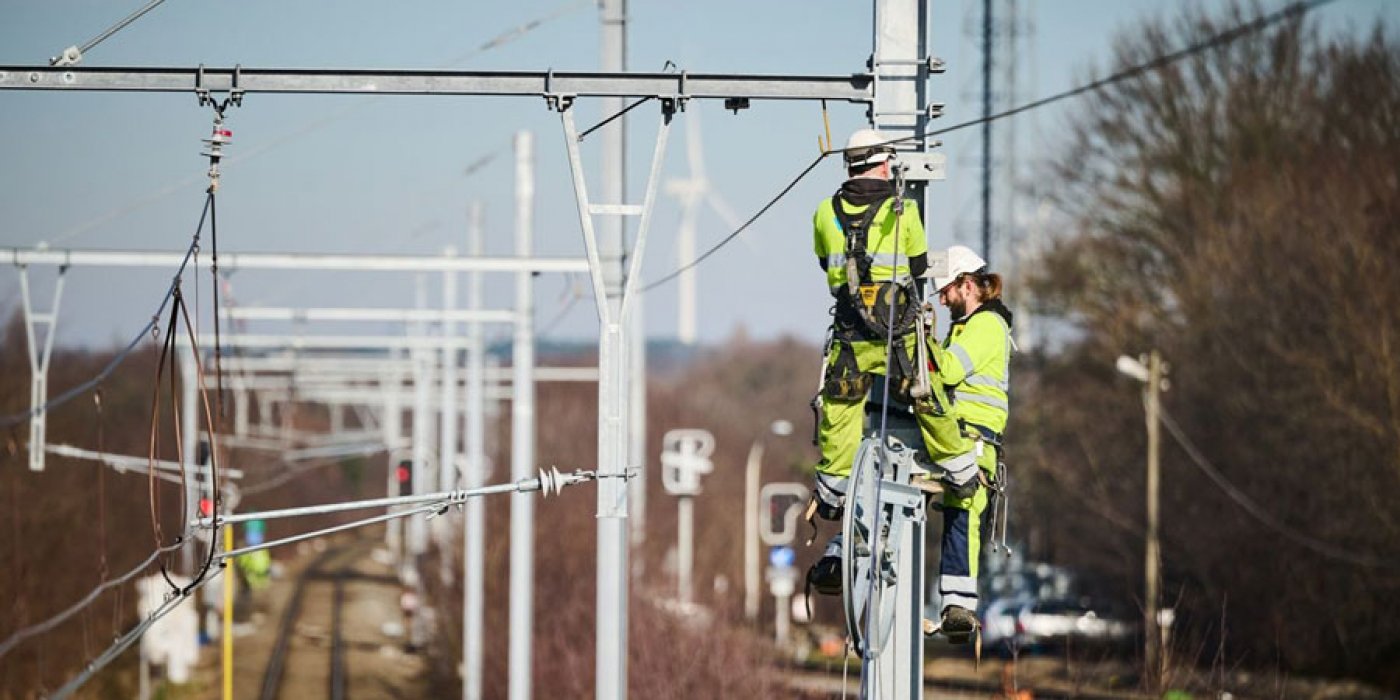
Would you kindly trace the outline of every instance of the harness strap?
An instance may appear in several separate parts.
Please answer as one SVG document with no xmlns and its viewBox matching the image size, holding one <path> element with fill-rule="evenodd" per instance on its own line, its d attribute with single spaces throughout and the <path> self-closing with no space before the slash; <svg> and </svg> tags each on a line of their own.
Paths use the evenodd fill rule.
<svg viewBox="0 0 1400 700">
<path fill-rule="evenodd" d="M 856 294 L 857 286 L 870 283 L 870 271 L 872 260 L 868 253 L 868 234 L 875 217 L 890 197 L 886 197 L 870 204 L 857 220 L 845 211 L 840 190 L 831 197 L 832 207 L 844 234 L 845 242 L 847 285 L 852 294 Z"/>
</svg>

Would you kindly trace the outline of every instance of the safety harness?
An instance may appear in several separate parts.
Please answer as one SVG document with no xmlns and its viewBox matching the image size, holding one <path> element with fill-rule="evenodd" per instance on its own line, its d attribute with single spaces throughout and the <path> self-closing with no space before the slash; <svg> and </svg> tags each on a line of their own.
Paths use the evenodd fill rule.
<svg viewBox="0 0 1400 700">
<path fill-rule="evenodd" d="M 918 304 L 910 281 L 873 281 L 871 271 L 874 261 L 868 250 L 871 227 L 878 214 L 893 197 L 886 196 L 873 201 L 858 216 L 847 213 L 843 201 L 841 190 L 831 197 L 832 208 L 844 234 L 846 284 L 838 289 L 833 313 L 832 340 L 827 351 L 836 355 L 829 358 L 822 392 L 827 399 L 853 401 L 865 398 L 873 383 L 872 374 L 860 370 L 852 341 L 896 341 L 915 331 L 918 320 Z M 913 403 L 910 394 L 918 375 L 916 362 L 902 342 L 894 342 L 893 361 L 887 372 L 893 394 L 902 402 Z"/>
<path fill-rule="evenodd" d="M 871 203 L 860 215 L 854 216 L 846 212 L 842 199 L 842 191 L 838 192 L 831 197 L 832 208 L 844 234 L 846 284 L 837 294 L 837 329 L 843 340 L 888 340 L 906 335 L 914 329 L 918 308 L 910 282 L 893 280 L 876 282 L 871 277 L 873 259 L 868 250 L 870 227 L 879 212 L 892 197 L 885 197 Z M 892 305 L 895 314 L 889 313 Z"/>
</svg>

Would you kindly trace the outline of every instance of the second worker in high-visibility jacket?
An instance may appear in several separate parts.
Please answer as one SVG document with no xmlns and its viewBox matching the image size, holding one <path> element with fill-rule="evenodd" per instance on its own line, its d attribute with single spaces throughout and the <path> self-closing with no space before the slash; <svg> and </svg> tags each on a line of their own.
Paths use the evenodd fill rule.
<svg viewBox="0 0 1400 700">
<path fill-rule="evenodd" d="M 1001 276 L 987 271 L 985 261 L 968 247 L 957 245 L 948 249 L 946 274 L 934 276 L 933 288 L 953 319 L 943 344 L 930 344 L 931 359 L 938 380 L 953 400 L 952 413 L 965 436 L 972 440 L 979 473 L 989 484 L 996 483 L 1002 448 L 1002 434 L 1009 418 L 1009 363 L 1013 347 L 1011 335 L 1012 314 L 1001 300 Z M 950 640 L 961 640 L 978 628 L 975 612 L 978 606 L 977 580 L 981 538 L 981 517 L 988 504 L 988 488 L 979 488 L 973 494 L 946 492 L 943 501 L 943 527 L 938 585 L 943 604 L 941 629 Z"/>
</svg>

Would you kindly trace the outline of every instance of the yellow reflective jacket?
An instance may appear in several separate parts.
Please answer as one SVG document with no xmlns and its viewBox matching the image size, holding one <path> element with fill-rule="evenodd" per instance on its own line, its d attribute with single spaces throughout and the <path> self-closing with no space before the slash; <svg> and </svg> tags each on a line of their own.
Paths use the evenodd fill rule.
<svg viewBox="0 0 1400 700">
<path fill-rule="evenodd" d="M 927 253 L 927 244 L 917 203 L 906 198 L 902 213 L 895 215 L 892 198 L 885 201 L 870 224 L 866 249 L 872 260 L 870 271 L 871 281 L 880 282 L 910 276 L 909 259 Z M 833 294 L 846 285 L 847 279 L 845 264 L 846 238 L 829 197 L 818 205 L 813 219 L 814 237 L 814 251 L 818 258 L 825 261 L 828 285 Z M 844 212 L 849 216 L 861 216 L 870 205 L 855 206 L 843 201 Z M 898 222 L 899 234 L 895 236 L 896 218 Z"/>
<path fill-rule="evenodd" d="M 269 552 L 264 549 L 237 556 L 235 560 L 235 564 L 247 583 L 250 589 L 256 591 L 264 588 L 268 585 L 271 566 L 271 558 Z"/>
<path fill-rule="evenodd" d="M 1003 432 L 1007 423 L 1009 407 L 1009 362 L 1012 350 L 1011 331 L 1011 312 L 998 299 L 982 305 L 970 315 L 954 321 L 941 347 L 931 348 L 940 381 L 948 388 L 956 416 L 967 423 L 983 427 L 999 434 Z"/>
</svg>

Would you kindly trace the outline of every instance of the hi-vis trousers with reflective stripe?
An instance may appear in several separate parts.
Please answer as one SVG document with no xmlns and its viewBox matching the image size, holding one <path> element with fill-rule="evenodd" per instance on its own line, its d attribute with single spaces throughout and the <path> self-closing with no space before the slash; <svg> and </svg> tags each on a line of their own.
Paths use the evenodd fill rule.
<svg viewBox="0 0 1400 700">
<path fill-rule="evenodd" d="M 822 458 L 815 468 L 820 473 L 843 480 L 849 476 L 863 434 L 865 399 L 841 399 L 823 395 L 823 408 L 818 434 L 818 443 Z M 948 411 L 943 415 L 935 415 L 930 411 L 916 410 L 916 416 L 927 451 L 936 464 L 953 473 L 965 472 L 974 459 L 975 443 L 962 433 L 943 388 L 935 379 L 932 389 L 938 401 Z M 879 375 L 886 375 L 887 344 L 880 341 L 850 341 L 859 371 Z M 901 339 L 912 357 L 918 357 L 915 351 L 916 335 L 911 333 Z M 828 372 L 832 371 L 840 353 L 834 348 L 829 361 Z"/>
<path fill-rule="evenodd" d="M 943 606 L 955 605 L 975 612 L 978 605 L 977 581 L 981 534 L 981 516 L 987 505 L 989 495 L 986 488 L 980 486 L 971 498 L 958 498 L 950 492 L 945 492 L 943 504 L 944 525 L 941 546 L 938 586 Z M 994 476 L 998 459 L 997 448 L 984 442 L 982 455 L 977 458 L 977 466 L 990 477 Z"/>
</svg>

